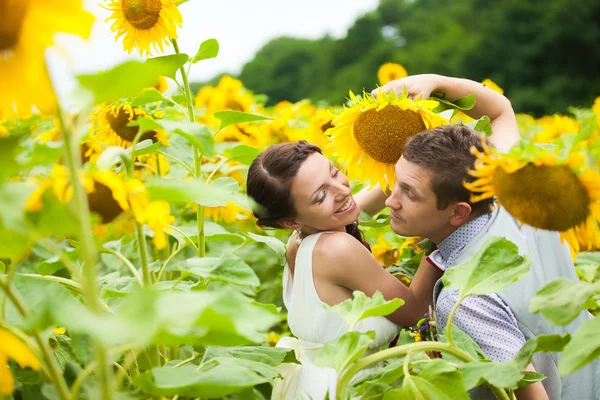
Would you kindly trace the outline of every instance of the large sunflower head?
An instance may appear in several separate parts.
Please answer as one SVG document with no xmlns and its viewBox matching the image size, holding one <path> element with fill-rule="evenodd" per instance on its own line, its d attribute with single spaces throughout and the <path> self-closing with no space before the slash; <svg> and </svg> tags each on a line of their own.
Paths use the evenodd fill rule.
<svg viewBox="0 0 600 400">
<path fill-rule="evenodd" d="M 545 143 L 549 143 L 563 134 L 576 133 L 581 129 L 578 121 L 568 116 L 556 114 L 552 116 L 546 116 L 539 118 L 536 122 L 541 129 L 535 135 L 532 140 L 535 142 Z"/>
<path fill-rule="evenodd" d="M 472 201 L 477 201 L 495 196 L 498 202 L 514 217 L 521 222 L 536 228 L 557 231 L 563 231 L 583 225 L 592 217 L 600 198 L 600 174 L 595 169 L 587 168 L 576 153 L 564 161 L 548 149 L 532 146 L 524 153 L 521 148 L 510 154 L 501 154 L 483 143 L 484 151 L 472 150 L 473 154 L 477 157 L 474 169 L 468 172 L 477 179 L 471 183 L 465 183 L 465 187 L 472 192 Z"/>
<path fill-rule="evenodd" d="M 139 126 L 128 126 L 129 123 L 142 117 L 147 118 L 153 118 L 141 108 L 133 107 L 127 103 L 122 103 L 115 105 L 109 105 L 103 106 L 93 112 L 91 118 L 93 123 L 91 127 L 92 131 L 92 137 L 102 143 L 108 146 L 120 146 L 126 148 L 130 147 L 139 131 Z M 160 141 L 165 145 L 168 145 L 167 136 L 165 130 L 159 129 L 160 130 L 146 132 L 140 136 L 139 142 L 150 138 L 153 142 Z"/>
<path fill-rule="evenodd" d="M 372 187 L 378 182 L 382 188 L 391 187 L 395 179 L 394 166 L 402 154 L 406 142 L 421 131 L 447 124 L 447 120 L 432 111 L 440 103 L 432 100 L 411 100 L 405 92 L 398 96 L 394 92 L 381 93 L 375 98 L 370 94 L 364 93 L 362 98 L 358 98 L 350 91 L 351 106 L 343 110 L 333 121 L 334 127 L 328 130 L 332 140 L 329 147 L 332 153 L 338 157 L 339 162 L 345 164 L 344 168 L 348 176 L 361 182 L 369 181 Z"/>
<path fill-rule="evenodd" d="M 377 73 L 378 79 L 380 85 L 384 85 L 392 81 L 408 76 L 406 69 L 400 64 L 392 63 L 383 63 L 380 67 Z"/>
<path fill-rule="evenodd" d="M 255 101 L 254 97 L 251 92 L 244 87 L 241 81 L 225 74 L 220 80 L 217 86 L 205 86 L 201 88 L 196 97 L 196 108 L 204 109 L 204 114 L 201 121 L 209 125 L 213 125 L 218 124 L 218 120 L 214 117 L 214 113 L 219 111 L 228 110 L 247 112 L 251 111 Z"/>
<path fill-rule="evenodd" d="M 149 56 L 154 52 L 164 52 L 164 45 L 169 45 L 169 39 L 177 39 L 177 28 L 182 26 L 182 17 L 174 0 L 107 0 L 105 8 L 113 12 L 106 20 L 114 20 L 110 28 L 116 35 L 116 39 L 123 36 L 124 49 L 130 54 L 135 47 L 141 55 Z"/>
<path fill-rule="evenodd" d="M 17 117 L 30 114 L 33 108 L 45 113 L 53 113 L 56 107 L 56 98 L 47 73 L 44 56 L 45 48 L 54 44 L 55 33 L 61 32 L 74 34 L 87 38 L 94 19 L 92 15 L 82 9 L 82 0 L 1 0 L 0 5 L 0 72 L 0 89 L 0 114 L 7 118 Z"/>
</svg>

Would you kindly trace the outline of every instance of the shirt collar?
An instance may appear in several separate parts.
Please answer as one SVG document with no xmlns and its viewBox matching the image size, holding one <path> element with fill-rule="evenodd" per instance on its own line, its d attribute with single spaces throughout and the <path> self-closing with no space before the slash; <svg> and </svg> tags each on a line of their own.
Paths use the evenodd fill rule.
<svg viewBox="0 0 600 400">
<path fill-rule="evenodd" d="M 487 224 L 490 218 L 490 214 L 486 213 L 474 219 L 456 230 L 444 240 L 440 242 L 437 246 L 440 255 L 446 267 L 450 267 L 455 260 L 460 251 L 474 238 L 482 231 Z"/>
</svg>

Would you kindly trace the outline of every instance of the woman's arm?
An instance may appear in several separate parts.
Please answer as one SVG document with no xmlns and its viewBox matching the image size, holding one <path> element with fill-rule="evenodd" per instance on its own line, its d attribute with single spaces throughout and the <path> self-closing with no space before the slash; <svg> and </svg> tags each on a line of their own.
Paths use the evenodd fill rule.
<svg viewBox="0 0 600 400">
<path fill-rule="evenodd" d="M 476 99 L 476 104 L 472 109 L 463 112 L 476 120 L 486 114 L 490 119 L 493 133 L 489 140 L 497 147 L 501 149 L 508 149 L 520 139 L 516 118 L 510 102 L 506 97 L 480 83 L 466 79 L 449 77 L 432 74 L 423 74 L 411 76 L 393 81 L 372 92 L 375 96 L 378 90 L 385 91 L 393 90 L 397 93 L 402 93 L 405 86 L 410 97 L 414 99 L 421 95 L 424 100 L 433 94 L 443 94 L 450 102 L 467 95 L 474 94 Z"/>
<path fill-rule="evenodd" d="M 363 211 L 372 217 L 373 216 L 385 208 L 385 202 L 391 192 L 388 188 L 387 194 L 382 190 L 379 184 L 377 184 L 372 188 L 366 188 L 362 190 L 353 196 L 356 203 L 359 207 L 361 211 Z"/>
<path fill-rule="evenodd" d="M 413 326 L 428 311 L 434 284 L 442 274 L 424 259 L 409 289 L 392 275 L 377 262 L 364 246 L 351 236 L 345 233 L 340 232 L 323 235 L 317 244 L 313 258 L 320 261 L 320 265 L 326 266 L 323 270 L 323 275 L 328 281 L 353 291 L 358 290 L 371 297 L 376 291 L 380 291 L 387 300 L 399 298 L 404 300 L 405 304 L 386 318 L 402 326 Z"/>
</svg>

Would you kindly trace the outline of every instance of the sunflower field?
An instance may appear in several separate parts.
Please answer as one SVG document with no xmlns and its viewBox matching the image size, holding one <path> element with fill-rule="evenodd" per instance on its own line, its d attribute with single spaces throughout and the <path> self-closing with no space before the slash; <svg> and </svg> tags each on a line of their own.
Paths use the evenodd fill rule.
<svg viewBox="0 0 600 400">
<path fill-rule="evenodd" d="M 304 139 L 319 146 L 352 178 L 354 191 L 394 181 L 393 165 L 402 151 L 402 142 L 424 129 L 461 121 L 486 135 L 492 132 L 487 116 L 475 121 L 463 113 L 475 105 L 471 95 L 451 103 L 444 99 L 412 100 L 405 94 L 350 94 L 347 104 L 326 106 L 305 100 L 265 106 L 265 97 L 247 90 L 242 82 L 228 75 L 195 93 L 190 89 L 189 71 L 219 54 L 217 39 L 202 40 L 195 55 L 180 52 L 176 34 L 186 21 L 178 6 L 185 0 L 106 0 L 99 5 L 112 13 L 106 22 L 126 52 L 138 52 L 145 61 L 127 61 L 102 72 L 77 76 L 77 111 L 69 111 L 59 103 L 44 54 L 58 32 L 89 38 L 93 17 L 82 8 L 82 0 L 0 0 L 0 246 L 0 399 L 267 399 L 285 364 L 298 363 L 294 350 L 274 347 L 280 338 L 290 335 L 280 294 L 288 231 L 263 231 L 255 225 L 252 202 L 245 194 L 246 171 L 251 162 L 267 145 Z M 600 96 L 590 108 L 565 110 L 565 114 L 539 118 L 517 115 L 523 139 L 506 155 L 489 148 L 476 155 L 475 181 L 468 186 L 475 198 L 495 197 L 516 219 L 533 227 L 558 231 L 570 247 L 580 281 L 552 281 L 533 298 L 530 309 L 558 325 L 567 323 L 585 308 L 594 313 L 600 306 Z M 418 391 L 425 399 L 468 399 L 467 390 L 486 384 L 498 399 L 512 399 L 516 388 L 544 378 L 525 369 L 535 351 L 565 351 L 559 371 L 566 376 L 600 355 L 600 318 L 592 319 L 572 335 L 549 335 L 529 342 L 513 361 L 499 366 L 485 359 L 477 345 L 460 330 L 449 329 L 439 342 L 430 341 L 434 328 L 427 319 L 402 331 L 397 346 L 360 358 L 374 337 L 368 333 L 350 332 L 324 348 L 317 363 L 337 369 L 339 378 L 336 398 L 413 398 Z M 429 245 L 420 238 L 400 238 L 389 229 L 389 215 L 385 210 L 373 218 L 361 214 L 360 225 L 378 261 L 407 286 Z M 527 272 L 529 264 L 512 243 L 498 238 L 474 256 L 492 261 L 463 267 L 467 276 L 504 269 L 502 281 L 487 282 L 486 291 L 497 292 Z M 334 307 L 351 325 L 368 316 L 387 315 L 402 305 L 402 300 L 385 301 L 379 293 L 370 299 L 357 291 L 354 298 Z M 372 86 L 405 76 L 407 71 L 398 64 L 383 64 Z M 461 289 L 461 299 L 474 293 L 465 280 L 448 279 L 447 285 Z M 352 379 L 362 369 L 376 365 L 374 372 Z M 501 252 L 506 262 L 488 255 Z M 501 92 L 492 81 L 485 85 Z"/>
</svg>

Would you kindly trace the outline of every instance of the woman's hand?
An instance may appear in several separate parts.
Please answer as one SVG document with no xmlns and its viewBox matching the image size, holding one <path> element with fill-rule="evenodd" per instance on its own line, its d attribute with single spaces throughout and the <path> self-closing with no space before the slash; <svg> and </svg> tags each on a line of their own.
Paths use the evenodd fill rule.
<svg viewBox="0 0 600 400">
<path fill-rule="evenodd" d="M 405 86 L 408 93 L 409 98 L 415 101 L 420 95 L 422 99 L 428 99 L 432 93 L 436 91 L 440 85 L 440 81 L 445 77 L 433 74 L 422 74 L 420 75 L 409 76 L 389 82 L 381 87 L 372 91 L 372 95 L 376 97 L 379 91 L 383 93 L 388 92 L 393 90 L 395 93 L 399 95 L 403 93 Z"/>
</svg>

